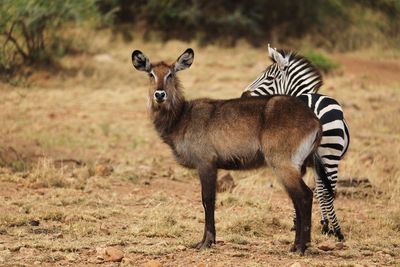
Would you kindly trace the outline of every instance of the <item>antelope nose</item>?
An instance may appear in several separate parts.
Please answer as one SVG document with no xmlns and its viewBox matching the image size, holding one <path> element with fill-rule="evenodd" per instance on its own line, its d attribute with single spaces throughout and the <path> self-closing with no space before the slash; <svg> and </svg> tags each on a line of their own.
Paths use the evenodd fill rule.
<svg viewBox="0 0 400 267">
<path fill-rule="evenodd" d="M 155 98 L 157 102 L 161 102 L 165 100 L 166 96 L 166 94 L 164 90 L 157 90 L 154 94 L 154 98 Z"/>
</svg>

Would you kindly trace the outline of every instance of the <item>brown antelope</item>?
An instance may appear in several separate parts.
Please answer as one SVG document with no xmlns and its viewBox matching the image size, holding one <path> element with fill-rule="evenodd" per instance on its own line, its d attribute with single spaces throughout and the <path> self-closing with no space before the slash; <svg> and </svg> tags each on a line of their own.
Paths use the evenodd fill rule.
<svg viewBox="0 0 400 267">
<path fill-rule="evenodd" d="M 152 63 L 141 51 L 135 50 L 132 54 L 132 63 L 136 69 L 148 73 L 150 81 L 149 100 L 151 116 L 156 130 L 164 142 L 170 146 L 178 162 L 188 168 L 197 169 L 200 178 L 202 201 L 205 212 L 205 226 L 202 240 L 195 246 L 199 249 L 209 248 L 216 239 L 214 216 L 217 172 L 218 169 L 246 169 L 257 168 L 268 165 L 272 167 L 293 202 L 298 220 L 294 244 L 290 249 L 303 255 L 307 244 L 310 240 L 312 196 L 312 192 L 302 180 L 307 160 L 313 158 L 316 168 L 321 168 L 321 162 L 316 153 L 321 137 L 321 127 L 319 121 L 310 109 L 299 100 L 289 96 L 272 96 L 223 100 L 203 99 L 185 100 L 180 82 L 175 73 L 190 67 L 194 58 L 194 52 L 189 47 L 172 65 L 164 62 Z M 325 182 L 329 187 L 329 181 Z"/>
</svg>

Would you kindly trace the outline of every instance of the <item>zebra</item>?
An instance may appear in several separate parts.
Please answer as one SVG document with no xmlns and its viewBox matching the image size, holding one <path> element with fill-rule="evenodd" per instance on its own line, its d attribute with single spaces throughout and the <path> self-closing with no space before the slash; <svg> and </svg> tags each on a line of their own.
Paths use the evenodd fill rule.
<svg viewBox="0 0 400 267">
<path fill-rule="evenodd" d="M 321 74 L 315 66 L 307 59 L 293 52 L 283 50 L 279 50 L 272 48 L 268 44 L 268 49 L 269 55 L 273 62 L 256 80 L 246 87 L 241 97 L 259 96 L 277 94 L 284 94 L 298 97 L 311 108 L 319 119 L 323 128 L 323 136 L 320 145 L 318 149 L 318 153 L 321 157 L 333 190 L 336 191 L 336 184 L 338 172 L 338 166 L 340 161 L 344 156 L 349 146 L 350 138 L 348 127 L 343 115 L 343 111 L 339 103 L 334 99 L 325 95 L 317 94 L 317 92 L 323 83 Z M 337 237 L 339 241 L 345 240 L 333 206 L 334 196 L 330 195 L 317 174 L 315 193 L 320 204 L 321 216 L 322 233 L 330 235 L 333 234 Z M 296 217 L 294 213 L 294 225 L 292 229 L 294 230 L 296 226 Z M 331 221 L 333 229 L 329 228 L 329 218 Z"/>
</svg>

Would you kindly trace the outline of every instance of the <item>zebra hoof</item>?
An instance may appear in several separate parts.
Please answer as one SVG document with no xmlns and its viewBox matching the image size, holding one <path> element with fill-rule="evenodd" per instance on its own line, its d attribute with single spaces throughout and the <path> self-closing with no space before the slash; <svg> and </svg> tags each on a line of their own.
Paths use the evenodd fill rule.
<svg viewBox="0 0 400 267">
<path fill-rule="evenodd" d="M 345 241 L 345 237 L 344 236 L 341 232 L 342 231 L 339 230 L 335 231 L 334 235 L 337 237 L 338 241 L 341 241 L 339 242 Z"/>
<path fill-rule="evenodd" d="M 326 235 L 330 235 L 330 231 L 332 231 L 331 235 L 333 232 L 333 231 L 329 229 L 329 224 L 327 220 L 323 220 L 321 221 L 322 227 L 322 231 L 321 229 L 322 234 Z"/>
</svg>

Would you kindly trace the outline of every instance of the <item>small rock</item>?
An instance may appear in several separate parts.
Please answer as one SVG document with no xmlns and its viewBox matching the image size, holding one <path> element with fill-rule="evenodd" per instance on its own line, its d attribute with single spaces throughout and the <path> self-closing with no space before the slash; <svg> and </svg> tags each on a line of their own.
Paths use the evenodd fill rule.
<svg viewBox="0 0 400 267">
<path fill-rule="evenodd" d="M 181 251 L 185 251 L 186 249 L 187 248 L 183 245 L 179 245 L 178 244 L 177 249 Z"/>
<path fill-rule="evenodd" d="M 100 176 L 109 176 L 113 171 L 113 167 L 109 164 L 103 163 L 101 164 L 97 164 L 95 167 L 95 175 Z"/>
<path fill-rule="evenodd" d="M 100 227 L 100 231 L 107 235 L 111 235 L 111 233 L 107 226 L 104 224 L 103 223 Z"/>
<path fill-rule="evenodd" d="M 8 259 L 11 255 L 11 251 L 7 249 L 7 250 L 0 251 L 0 263 L 3 263 L 8 261 Z"/>
<path fill-rule="evenodd" d="M 130 258 L 124 257 L 121 262 L 121 265 L 120 266 L 122 267 L 137 266 L 137 264 L 136 260 Z"/>
<path fill-rule="evenodd" d="M 105 256 L 105 248 L 99 247 L 96 248 L 97 259 L 100 259 L 104 260 Z"/>
<path fill-rule="evenodd" d="M 40 224 L 41 223 L 37 220 L 32 220 L 28 223 L 32 226 L 39 226 Z"/>
<path fill-rule="evenodd" d="M 324 241 L 326 242 L 323 242 L 318 245 L 318 249 L 325 251 L 331 251 L 335 249 L 335 244 L 329 241 Z"/>
<path fill-rule="evenodd" d="M 35 192 L 40 195 L 45 195 L 46 191 L 42 189 L 36 189 Z"/>
<path fill-rule="evenodd" d="M 66 223 L 70 223 L 76 221 L 77 221 L 81 218 L 80 217 L 74 214 L 72 215 L 68 215 L 64 218 L 64 222 Z"/>
<path fill-rule="evenodd" d="M 59 239 L 64 237 L 63 234 L 64 233 L 57 233 L 53 236 L 55 239 Z"/>
<path fill-rule="evenodd" d="M 47 186 L 47 185 L 41 182 L 32 182 L 34 183 L 30 183 L 28 186 L 29 188 L 34 189 L 39 189 L 46 188 Z"/>
<path fill-rule="evenodd" d="M 221 193 L 222 192 L 228 191 L 231 192 L 235 186 L 234 180 L 230 173 L 228 173 L 218 179 L 217 184 L 217 192 Z"/>
<path fill-rule="evenodd" d="M 119 262 L 123 259 L 124 255 L 124 253 L 122 250 L 112 247 L 107 247 L 104 252 L 105 252 L 104 256 L 105 254 L 104 260 L 106 261 Z"/>
<path fill-rule="evenodd" d="M 22 247 L 23 247 L 22 245 L 18 244 L 14 245 L 9 246 L 8 250 L 12 252 L 19 252 L 21 248 Z"/>
<path fill-rule="evenodd" d="M 66 255 L 65 258 L 67 261 L 71 262 L 75 262 L 77 261 L 79 257 L 75 254 L 74 253 L 70 253 Z"/>
<path fill-rule="evenodd" d="M 37 265 L 41 265 L 41 261 L 34 261 L 34 263 L 32 264 Z"/>
<path fill-rule="evenodd" d="M 51 229 L 43 228 L 34 228 L 36 229 L 32 229 L 31 232 L 35 234 L 44 234 L 46 235 L 51 233 L 52 231 Z"/>
<path fill-rule="evenodd" d="M 373 254 L 373 252 L 369 250 L 365 250 L 360 253 L 364 256 L 372 256 Z"/>
<path fill-rule="evenodd" d="M 142 266 L 144 267 L 162 267 L 162 263 L 156 260 L 152 260 L 150 261 L 149 261 Z"/>
<path fill-rule="evenodd" d="M 300 262 L 296 262 L 292 264 L 291 263 L 290 267 L 302 267 L 301 263 Z"/>
<path fill-rule="evenodd" d="M 86 180 L 91 176 L 89 169 L 86 167 L 82 167 L 84 168 L 80 168 L 75 170 L 76 174 L 76 175 L 79 179 Z"/>
<path fill-rule="evenodd" d="M 169 254 L 165 256 L 167 257 L 165 258 L 170 259 L 175 259 L 175 255 L 173 254 Z"/>
<path fill-rule="evenodd" d="M 335 244 L 335 248 L 338 250 L 340 250 L 344 248 L 344 243 L 342 242 L 338 242 Z"/>
<path fill-rule="evenodd" d="M 19 249 L 19 253 L 23 254 L 25 256 L 32 256 L 36 254 L 36 250 L 32 248 L 22 247 Z"/>
</svg>

